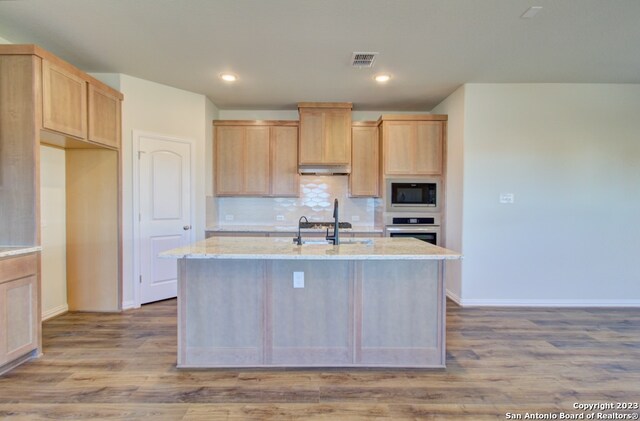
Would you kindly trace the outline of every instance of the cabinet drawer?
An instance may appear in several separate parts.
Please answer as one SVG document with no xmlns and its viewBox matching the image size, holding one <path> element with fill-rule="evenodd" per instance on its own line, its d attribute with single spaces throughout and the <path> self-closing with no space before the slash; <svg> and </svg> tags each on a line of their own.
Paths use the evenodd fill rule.
<svg viewBox="0 0 640 421">
<path fill-rule="evenodd" d="M 36 254 L 30 254 L 28 255 L 4 258 L 0 260 L 0 283 L 4 283 L 9 281 L 26 277 L 35 274 L 37 270 L 37 258 Z"/>
</svg>

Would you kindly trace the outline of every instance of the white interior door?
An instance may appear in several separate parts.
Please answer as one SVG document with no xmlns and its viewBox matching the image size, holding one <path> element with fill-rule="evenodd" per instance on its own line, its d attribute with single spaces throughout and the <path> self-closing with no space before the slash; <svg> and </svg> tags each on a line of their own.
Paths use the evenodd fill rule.
<svg viewBox="0 0 640 421">
<path fill-rule="evenodd" d="M 190 144 L 142 134 L 139 138 L 139 186 L 140 284 L 140 304 L 171 298 L 177 296 L 177 267 L 175 259 L 164 259 L 157 257 L 160 252 L 186 245 L 191 242 L 191 155 Z"/>
</svg>

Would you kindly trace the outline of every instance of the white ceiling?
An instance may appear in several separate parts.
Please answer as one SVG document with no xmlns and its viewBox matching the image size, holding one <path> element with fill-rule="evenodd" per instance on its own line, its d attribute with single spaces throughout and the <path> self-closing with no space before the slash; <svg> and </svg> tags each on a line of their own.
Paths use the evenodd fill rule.
<svg viewBox="0 0 640 421">
<path fill-rule="evenodd" d="M 511 83 L 515 82 L 640 83 L 640 0 L 203 0 L 0 0 L 0 35 L 15 43 L 36 43 L 88 72 L 118 72 L 204 94 L 222 109 L 293 109 L 299 101 L 352 101 L 359 110 L 429 110 L 459 86 L 468 82 Z M 353 51 L 375 51 L 380 53 L 373 69 L 354 69 L 349 65 Z M 237 73 L 240 80 L 231 86 L 217 79 L 223 70 Z M 393 80 L 381 86 L 372 81 L 374 73 L 389 72 Z M 530 6 L 544 7 L 534 19 L 519 18 Z"/>
</svg>

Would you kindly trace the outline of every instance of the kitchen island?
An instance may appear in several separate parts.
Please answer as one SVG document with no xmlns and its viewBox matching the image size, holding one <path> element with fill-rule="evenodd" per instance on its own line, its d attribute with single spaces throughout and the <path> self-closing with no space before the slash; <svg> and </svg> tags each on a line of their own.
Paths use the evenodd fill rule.
<svg viewBox="0 0 640 421">
<path fill-rule="evenodd" d="M 249 238 L 213 237 L 189 246 L 161 253 L 163 257 L 178 258 L 178 367 L 423 367 L 445 367 L 445 295 L 443 282 L 444 260 L 461 258 L 458 253 L 411 238 L 348 239 L 339 245 L 309 243 L 298 246 L 289 238 Z"/>
</svg>

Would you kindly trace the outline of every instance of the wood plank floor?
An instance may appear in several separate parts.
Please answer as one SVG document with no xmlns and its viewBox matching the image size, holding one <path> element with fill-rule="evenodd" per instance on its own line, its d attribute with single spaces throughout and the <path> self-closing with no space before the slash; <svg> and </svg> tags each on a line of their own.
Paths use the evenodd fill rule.
<svg viewBox="0 0 640 421">
<path fill-rule="evenodd" d="M 321 419 L 326 420 L 505 420 L 507 413 L 519 414 L 525 419 L 525 413 L 585 414 L 594 412 L 574 409 L 573 403 L 640 402 L 640 309 L 484 309 L 460 308 L 449 302 L 447 313 L 447 370 L 334 369 L 256 370 L 176 370 L 176 301 L 169 300 L 119 314 L 68 313 L 46 322 L 43 327 L 44 355 L 41 359 L 29 362 L 0 378 L 0 419 L 31 420 L 50 419 L 261 420 Z M 637 411 L 610 411 L 629 414 Z"/>
</svg>

